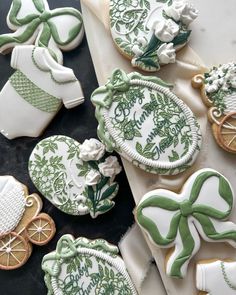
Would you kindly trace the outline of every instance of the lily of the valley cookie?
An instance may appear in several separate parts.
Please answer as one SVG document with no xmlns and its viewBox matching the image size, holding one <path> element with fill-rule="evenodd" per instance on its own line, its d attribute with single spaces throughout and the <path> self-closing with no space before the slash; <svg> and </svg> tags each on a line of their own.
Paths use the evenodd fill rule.
<svg viewBox="0 0 236 295">
<path fill-rule="evenodd" d="M 50 53 L 57 62 L 63 64 L 63 58 L 61 50 L 71 50 L 79 45 L 83 37 L 84 31 L 82 17 L 79 11 L 70 7 L 58 8 L 50 11 L 47 0 L 13 0 L 10 10 L 7 17 L 7 23 L 9 28 L 16 32 L 8 34 L 0 35 L 0 52 L 7 52 L 17 45 L 28 44 L 34 44 L 37 46 L 48 48 Z"/>
<path fill-rule="evenodd" d="M 56 251 L 44 256 L 42 264 L 42 268 L 45 272 L 45 282 L 51 295 L 64 294 L 62 295 L 83 294 L 92 295 L 97 294 L 128 295 L 137 295 L 133 284 L 127 272 L 123 261 L 118 255 L 118 248 L 100 239 L 92 241 L 85 238 L 74 239 L 71 235 L 64 235 L 58 242 Z"/>
<path fill-rule="evenodd" d="M 10 270 L 18 268 L 27 262 L 32 252 L 32 244 L 40 245 L 44 245 L 51 240 L 55 233 L 55 225 L 52 219 L 46 213 L 40 213 L 42 206 L 42 202 L 39 196 L 36 194 L 29 195 L 26 187 L 10 176 L 1 176 L 0 179 L 0 269 L 6 270 Z"/>
<path fill-rule="evenodd" d="M 177 174 L 189 168 L 194 162 L 199 152 L 201 141 L 201 137 L 198 124 L 192 112 L 185 103 L 170 91 L 170 85 L 155 77 L 149 77 L 143 76 L 135 72 L 128 74 L 121 70 L 115 70 L 106 85 L 99 88 L 92 94 L 92 101 L 96 108 L 96 117 L 99 123 L 98 130 L 98 136 L 105 145 L 108 151 L 116 151 L 136 166 L 149 172 L 161 174 Z"/>
<path fill-rule="evenodd" d="M 114 182 L 115 176 L 120 173 L 121 169 L 116 156 L 105 156 L 105 147 L 102 143 L 95 139 L 86 140 L 82 145 L 73 139 L 65 136 L 53 136 L 43 140 L 37 144 L 30 157 L 29 162 L 29 173 L 32 180 L 39 191 L 51 202 L 58 208 L 67 214 L 76 215 L 84 215 L 89 213 L 93 218 L 110 210 L 115 204 L 113 200 L 118 191 L 118 183 Z"/>
<path fill-rule="evenodd" d="M 198 16 L 198 12 L 191 4 L 184 0 L 166 0 L 162 1 L 154 0 L 136 0 L 132 1 L 120 0 L 110 0 L 110 16 L 111 32 L 115 43 L 122 54 L 131 60 L 132 65 L 146 71 L 154 72 L 159 70 L 161 66 L 171 63 L 175 63 L 176 57 L 176 51 L 183 47 L 188 42 L 191 32 L 188 28 L 190 24 Z"/>
<path fill-rule="evenodd" d="M 192 83 L 193 87 L 201 89 L 201 93 L 203 101 L 209 108 L 208 116 L 209 120 L 212 125 L 213 133 L 216 140 L 219 145 L 225 150 L 231 153 L 236 153 L 236 64 L 232 62 L 231 63 L 220 65 L 219 67 L 215 67 L 208 72 L 203 75 L 198 75 L 193 78 Z"/>
<path fill-rule="evenodd" d="M 236 224 L 226 221 L 233 210 L 234 196 L 231 185 L 227 179 L 217 171 L 211 169 L 205 168 L 194 173 L 186 182 L 180 194 L 177 194 L 171 191 L 160 189 L 155 190 L 148 193 L 141 199 L 136 211 L 136 218 L 139 225 L 145 232 L 152 243 L 158 247 L 174 249 L 166 257 L 166 273 L 170 276 L 180 278 L 185 277 L 189 263 L 200 248 L 200 237 L 209 242 L 226 242 L 236 249 Z"/>
</svg>

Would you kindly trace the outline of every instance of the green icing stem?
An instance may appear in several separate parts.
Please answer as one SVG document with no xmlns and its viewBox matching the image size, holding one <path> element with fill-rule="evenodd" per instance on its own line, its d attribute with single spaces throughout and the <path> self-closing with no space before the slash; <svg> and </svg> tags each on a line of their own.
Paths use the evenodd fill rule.
<svg viewBox="0 0 236 295">
<path fill-rule="evenodd" d="M 221 233 L 217 232 L 210 218 L 222 221 L 222 225 L 224 224 L 224 220 L 229 216 L 232 210 L 233 202 L 233 194 L 229 182 L 217 172 L 211 171 L 203 172 L 197 176 L 193 184 L 189 198 L 182 202 L 178 202 L 167 197 L 156 195 L 151 196 L 142 202 L 137 208 L 137 221 L 141 227 L 142 227 L 147 231 L 154 243 L 161 247 L 166 246 L 171 247 L 175 240 L 178 232 L 180 235 L 183 249 L 182 250 L 173 263 L 170 272 L 170 276 L 182 278 L 181 268 L 186 261 L 190 259 L 193 254 L 193 250 L 195 249 L 195 241 L 189 228 L 188 221 L 188 217 L 194 217 L 200 224 L 205 235 L 210 239 L 214 241 L 222 241 L 229 240 L 236 241 L 236 230 L 229 231 L 225 231 Z M 229 207 L 229 209 L 225 212 L 216 209 L 204 204 L 193 204 L 198 198 L 201 190 L 205 182 L 212 177 L 217 177 L 219 180 L 219 186 L 218 191 L 221 198 L 225 200 Z M 176 212 L 172 218 L 169 229 L 165 238 L 161 235 L 157 225 L 149 218 L 142 213 L 145 208 L 159 208 L 165 210 Z M 160 220 L 160 222 L 167 222 L 164 220 Z"/>
</svg>

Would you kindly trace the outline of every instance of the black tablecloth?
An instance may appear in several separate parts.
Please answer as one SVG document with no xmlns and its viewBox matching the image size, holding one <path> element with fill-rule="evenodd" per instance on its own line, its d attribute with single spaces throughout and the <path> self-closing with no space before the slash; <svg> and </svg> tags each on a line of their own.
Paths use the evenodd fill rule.
<svg viewBox="0 0 236 295">
<path fill-rule="evenodd" d="M 46 295 L 47 293 L 43 278 L 44 274 L 41 268 L 41 262 L 44 255 L 55 249 L 58 239 L 64 234 L 69 233 L 77 237 L 82 236 L 93 239 L 98 238 L 103 238 L 112 243 L 117 244 L 130 225 L 133 223 L 133 214 L 132 212 L 134 205 L 129 187 L 124 171 L 116 178 L 120 185 L 120 189 L 118 194 L 115 199 L 116 205 L 111 211 L 93 220 L 89 215 L 81 217 L 75 217 L 67 215 L 57 209 L 42 197 L 44 205 L 42 211 L 47 213 L 54 219 L 57 228 L 57 232 L 53 240 L 44 247 L 34 246 L 32 255 L 24 266 L 17 270 L 9 271 L 0 271 L 0 295 Z M 82 44 L 76 49 L 70 52 L 64 54 L 64 65 L 73 69 L 82 86 L 86 100 L 85 103 L 74 109 L 70 110 L 62 109 L 40 138 L 21 138 L 10 141 L 0 135 L 0 175 L 12 175 L 20 181 L 28 186 L 30 193 L 37 192 L 29 177 L 27 168 L 29 156 L 37 143 L 48 136 L 60 134 L 69 136 L 81 142 L 88 138 L 96 137 L 96 131 L 97 123 L 94 114 L 94 108 L 90 101 L 90 95 L 98 86 L 86 39 L 84 38 Z M 0 55 L 0 87 L 1 89 L 14 71 L 10 66 L 11 53 L 5 56 Z M 12 1 L 2 0 L 0 3 L 0 34 L 10 32 L 6 24 L 6 17 Z M 48 0 L 50 8 L 69 6 L 74 7 L 80 10 L 80 2 L 77 0 Z"/>
</svg>

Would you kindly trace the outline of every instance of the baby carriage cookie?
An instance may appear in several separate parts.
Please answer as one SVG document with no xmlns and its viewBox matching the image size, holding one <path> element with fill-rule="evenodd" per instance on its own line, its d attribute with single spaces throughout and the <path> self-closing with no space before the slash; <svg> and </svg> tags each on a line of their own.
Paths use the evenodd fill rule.
<svg viewBox="0 0 236 295">
<path fill-rule="evenodd" d="M 192 82 L 193 88 L 200 88 L 202 98 L 207 107 L 209 107 L 208 116 L 209 120 L 212 125 L 213 134 L 218 144 L 225 150 L 231 153 L 236 153 L 236 64 L 232 62 L 233 63 L 223 64 L 218 67 L 214 67 L 210 72 L 203 75 L 198 75 L 193 78 Z"/>
<path fill-rule="evenodd" d="M 37 46 L 48 48 L 50 53 L 58 63 L 63 64 L 63 56 L 61 50 L 68 51 L 73 49 L 81 43 L 84 33 L 83 23 L 81 13 L 75 9 L 70 7 L 58 8 L 53 10 L 49 10 L 49 6 L 46 0 L 13 0 L 10 10 L 7 17 L 7 23 L 9 28 L 16 32 L 7 34 L 0 35 L 0 53 L 6 53 L 16 46 L 26 44 L 34 44 Z"/>
<path fill-rule="evenodd" d="M 171 86 L 158 78 L 150 76 L 147 77 L 135 72 L 128 74 L 121 70 L 117 69 L 112 74 L 106 85 L 98 88 L 92 95 L 91 99 L 96 108 L 96 117 L 99 123 L 98 130 L 98 135 L 101 141 L 106 145 L 106 149 L 110 152 L 114 150 L 133 164 L 138 167 L 148 172 L 160 174 L 168 174 L 173 175 L 182 172 L 191 166 L 196 159 L 200 149 L 201 143 L 201 135 L 199 126 L 194 115 L 188 106 L 170 90 Z"/>
<path fill-rule="evenodd" d="M 137 295 L 135 288 L 130 278 L 123 261 L 118 255 L 118 248 L 101 239 L 93 240 L 89 240 L 85 238 L 79 238 L 75 239 L 70 235 L 64 235 L 58 242 L 56 251 L 48 254 L 43 258 L 42 267 L 45 273 L 45 280 L 48 290 L 48 295 L 62 295 L 83 294 L 92 295 L 96 294 L 127 295 Z"/>
<path fill-rule="evenodd" d="M 233 209 L 234 199 L 234 194 L 230 183 L 223 175 L 212 169 L 206 168 L 198 171 L 191 175 L 184 185 L 181 192 L 177 194 L 171 191 L 163 189 L 158 189 L 145 194 L 138 205 L 136 211 L 136 219 L 138 224 L 144 231 L 149 239 L 155 246 L 163 248 L 172 248 L 166 256 L 166 271 L 167 275 L 177 278 L 185 278 L 189 262 L 199 250 L 201 243 L 200 237 L 208 242 L 226 242 L 236 249 L 236 226 L 233 222 L 227 221 Z"/>
<path fill-rule="evenodd" d="M 199 295 L 222 295 L 220 294 L 234 295 L 236 290 L 236 281 L 235 277 L 236 271 L 236 262 L 231 260 L 227 260 L 211 259 L 212 260 L 198 261 L 196 269 L 196 284 L 197 288 L 200 292 Z"/>
<path fill-rule="evenodd" d="M 62 66 L 53 59 L 46 48 L 37 47 L 28 45 L 18 46 L 13 50 L 11 60 L 11 66 L 16 70 L 0 92 L 0 133 L 9 139 L 13 139 L 20 136 L 36 137 L 40 135 L 58 112 L 63 104 L 69 109 L 77 106 L 84 102 L 83 93 L 79 82 L 71 69 Z"/>
<path fill-rule="evenodd" d="M 0 176 L 0 269 L 9 270 L 15 269 L 20 267 L 28 261 L 32 251 L 32 244 L 39 245 L 39 246 L 44 245 L 52 239 L 55 233 L 55 226 L 54 222 L 49 215 L 40 212 L 42 208 L 42 202 L 39 196 L 36 194 L 29 195 L 26 187 L 10 176 Z"/>
<path fill-rule="evenodd" d="M 69 137 L 57 135 L 47 138 L 38 143 L 32 153 L 29 160 L 29 174 L 34 184 L 41 193 L 60 210 L 68 214 L 75 215 L 84 215 L 90 213 L 91 217 L 94 218 L 112 209 L 115 204 L 113 198 L 117 195 L 119 187 L 118 183 L 114 182 L 115 176 L 121 172 L 121 167 L 116 156 L 109 156 L 105 155 L 105 147 L 102 143 L 95 139 L 90 139 L 81 144 Z"/>
<path fill-rule="evenodd" d="M 191 22 L 198 16 L 198 12 L 191 4 L 184 0 L 144 0 L 136 0 L 132 1 L 122 0 L 110 0 L 110 23 L 112 36 L 115 43 L 121 53 L 130 60 L 133 66 L 149 72 L 154 72 L 159 70 L 161 66 L 171 63 L 175 63 L 176 57 L 176 51 L 182 48 L 188 42 L 191 32 L 188 27 Z"/>
</svg>

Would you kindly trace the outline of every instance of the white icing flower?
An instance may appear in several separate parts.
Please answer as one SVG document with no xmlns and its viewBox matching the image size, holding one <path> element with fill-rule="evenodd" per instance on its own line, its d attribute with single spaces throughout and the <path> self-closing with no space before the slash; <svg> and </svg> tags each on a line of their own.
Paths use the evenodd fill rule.
<svg viewBox="0 0 236 295">
<path fill-rule="evenodd" d="M 155 36 L 161 41 L 164 42 L 170 42 L 178 35 L 179 31 L 179 25 L 174 22 L 173 20 L 169 19 L 168 20 L 156 21 L 154 23 L 152 28 L 154 31 Z"/>
<path fill-rule="evenodd" d="M 143 54 L 143 50 L 141 50 L 139 45 L 135 44 L 132 48 L 132 50 L 135 55 L 135 57 L 138 57 L 142 55 Z"/>
<path fill-rule="evenodd" d="M 208 84 L 205 86 L 206 92 L 211 93 L 218 91 L 218 85 L 216 84 Z"/>
<path fill-rule="evenodd" d="M 105 161 L 105 162 L 98 165 L 100 173 L 106 177 L 114 178 L 116 175 L 120 173 L 122 169 L 118 161 L 117 157 L 113 156 L 109 156 Z"/>
<path fill-rule="evenodd" d="M 188 25 L 195 19 L 197 18 L 198 14 L 198 10 L 195 9 L 193 5 L 183 0 L 176 0 L 178 1 L 174 1 L 172 5 L 167 7 L 165 10 L 166 15 L 175 20 L 176 21 L 180 21 L 185 24 Z"/>
<path fill-rule="evenodd" d="M 173 43 L 164 43 L 158 48 L 157 53 L 159 60 L 160 64 L 164 64 L 175 63 L 176 59 L 176 55 L 175 50 L 173 46 Z"/>
<path fill-rule="evenodd" d="M 105 147 L 101 142 L 96 139 L 92 139 L 94 138 L 87 140 L 84 141 L 84 143 L 80 145 L 80 152 L 79 157 L 84 161 L 93 161 L 101 159 L 105 153 Z"/>
<path fill-rule="evenodd" d="M 195 20 L 198 16 L 198 10 L 194 8 L 195 7 L 191 4 L 187 3 L 184 10 L 183 11 L 180 19 L 182 22 L 183 23 L 188 26 L 189 24 Z"/>
<path fill-rule="evenodd" d="M 87 175 L 85 180 L 85 184 L 89 186 L 91 186 L 95 185 L 99 183 L 101 179 L 101 174 L 97 171 L 93 169 L 93 170 L 90 171 Z"/>
</svg>

